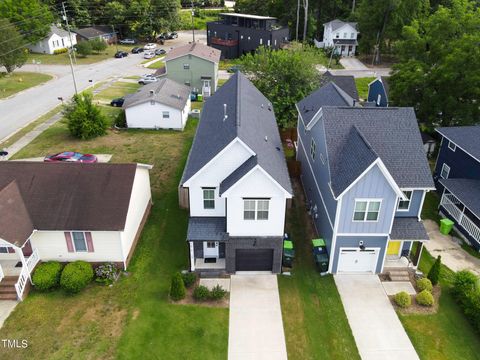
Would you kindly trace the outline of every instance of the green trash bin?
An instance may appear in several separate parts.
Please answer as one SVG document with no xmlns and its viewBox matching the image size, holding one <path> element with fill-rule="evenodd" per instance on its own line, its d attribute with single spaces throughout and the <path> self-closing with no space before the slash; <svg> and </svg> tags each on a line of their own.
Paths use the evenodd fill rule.
<svg viewBox="0 0 480 360">
<path fill-rule="evenodd" d="M 293 242 L 289 240 L 284 240 L 283 247 L 283 258 L 282 265 L 285 267 L 292 267 L 294 256 L 295 258 L 295 251 L 293 246 Z"/>
<path fill-rule="evenodd" d="M 197 101 L 202 102 L 203 100 L 203 95 L 202 94 L 198 94 L 197 97 Z"/>
<path fill-rule="evenodd" d="M 451 220 L 447 218 L 443 218 L 445 219 L 440 220 L 440 232 L 445 235 L 448 235 L 452 229 L 454 224 L 455 223 Z"/>
</svg>

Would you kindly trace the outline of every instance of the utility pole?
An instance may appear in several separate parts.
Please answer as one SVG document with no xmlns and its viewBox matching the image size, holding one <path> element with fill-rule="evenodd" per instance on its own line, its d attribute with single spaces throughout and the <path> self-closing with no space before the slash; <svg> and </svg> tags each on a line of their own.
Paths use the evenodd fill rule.
<svg viewBox="0 0 480 360">
<path fill-rule="evenodd" d="M 193 0 L 191 2 L 191 7 L 192 23 L 192 31 L 193 39 L 193 43 L 195 43 L 195 34 L 194 17 L 194 4 Z"/>
<path fill-rule="evenodd" d="M 114 34 L 115 38 L 116 52 L 120 51 L 118 49 L 118 38 L 114 28 L 114 25 L 110 25 L 112 26 L 112 31 Z"/>
<path fill-rule="evenodd" d="M 296 41 L 298 41 L 299 24 L 299 20 L 300 4 L 300 0 L 298 0 L 297 2 L 297 6 L 296 23 Z"/>
<path fill-rule="evenodd" d="M 73 47 L 70 29 L 68 21 L 68 19 L 65 8 L 65 2 L 62 2 L 63 16 L 66 23 L 67 28 L 69 35 L 70 44 L 70 48 L 68 52 L 70 63 L 70 67 L 75 91 L 75 95 L 77 95 L 78 94 L 76 82 L 73 65 L 71 52 L 73 51 Z"/>
</svg>

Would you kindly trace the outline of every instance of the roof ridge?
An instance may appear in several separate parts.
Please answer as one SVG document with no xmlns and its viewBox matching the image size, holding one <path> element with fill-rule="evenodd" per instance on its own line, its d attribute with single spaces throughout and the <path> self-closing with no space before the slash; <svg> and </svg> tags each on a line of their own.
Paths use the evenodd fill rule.
<svg viewBox="0 0 480 360">
<path fill-rule="evenodd" d="M 241 89 L 240 79 L 241 80 L 240 72 L 237 72 L 237 87 L 236 92 L 237 90 L 236 97 L 236 110 L 235 108 L 236 113 L 235 118 L 236 124 L 235 124 L 237 132 L 237 137 L 238 135 L 238 129 L 241 125 L 241 109 L 240 105 L 241 97 L 240 95 Z"/>
<path fill-rule="evenodd" d="M 332 81 L 329 82 L 334 86 L 335 89 L 339 94 L 345 101 L 348 105 L 356 103 L 355 102 L 355 100 L 336 84 Z"/>
<path fill-rule="evenodd" d="M 357 124 L 353 124 L 352 127 L 354 129 L 365 144 L 379 159 L 380 157 L 370 143 L 365 137 L 363 133 L 361 131 L 356 125 Z"/>
</svg>

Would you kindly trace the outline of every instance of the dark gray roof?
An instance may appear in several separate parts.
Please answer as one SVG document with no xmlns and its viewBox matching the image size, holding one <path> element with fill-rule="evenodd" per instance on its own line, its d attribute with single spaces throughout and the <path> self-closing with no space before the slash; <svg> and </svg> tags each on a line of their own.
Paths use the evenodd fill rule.
<svg viewBox="0 0 480 360">
<path fill-rule="evenodd" d="M 422 221 L 420 221 L 415 217 L 395 217 L 394 220 L 390 237 L 391 240 L 429 240 L 428 236 Z"/>
<path fill-rule="evenodd" d="M 333 39 L 334 44 L 337 45 L 358 45 L 358 43 L 356 39 Z"/>
<path fill-rule="evenodd" d="M 326 25 L 331 24 L 332 30 L 333 31 L 334 31 L 340 28 L 346 24 L 349 24 L 356 29 L 357 29 L 357 23 L 355 22 L 345 22 L 341 20 L 337 19 L 336 19 L 329 22 L 323 24 Z"/>
<path fill-rule="evenodd" d="M 62 29 L 54 25 L 52 25 L 50 26 L 50 30 L 48 36 L 49 37 L 50 37 L 54 34 L 55 34 L 61 37 L 68 37 L 69 35 L 68 31 Z M 74 35 L 76 34 L 72 34 L 72 37 L 76 36 Z"/>
<path fill-rule="evenodd" d="M 440 133 L 440 134 L 453 142 L 458 146 L 475 158 L 480 161 L 480 124 L 475 126 L 448 127 L 437 128 L 436 131 Z"/>
<path fill-rule="evenodd" d="M 450 179 L 439 179 L 440 183 L 444 186 L 456 197 L 471 211 L 478 217 L 480 218 L 480 180 L 473 179 L 457 178 L 452 178 Z"/>
<path fill-rule="evenodd" d="M 273 109 L 268 100 L 241 72 L 237 72 L 205 102 L 195 137 L 187 162 L 182 179 L 181 184 L 188 180 L 237 137 L 245 143 L 255 154 L 257 163 L 288 192 L 292 195 L 292 189 L 277 125 Z M 224 104 L 226 104 L 227 119 L 224 118 Z"/>
<path fill-rule="evenodd" d="M 386 96 L 387 94 L 387 100 L 389 97 L 389 77 L 385 76 L 381 76 L 380 78 L 383 84 L 385 90 Z"/>
<path fill-rule="evenodd" d="M 84 38 L 89 39 L 105 35 L 113 35 L 115 34 L 109 26 L 98 25 L 98 26 L 87 27 L 79 29 L 75 29 L 74 32 Z"/>
<path fill-rule="evenodd" d="M 359 100 L 358 92 L 357 89 L 354 77 L 350 75 L 334 75 L 327 71 L 322 76 L 322 82 L 325 83 L 332 82 L 336 84 L 340 88 L 352 98 L 357 101 Z"/>
<path fill-rule="evenodd" d="M 240 166 L 226 178 L 221 182 L 220 187 L 220 196 L 239 180 L 258 164 L 256 156 L 252 156 L 248 159 Z"/>
<path fill-rule="evenodd" d="M 187 241 L 223 241 L 228 239 L 228 235 L 226 232 L 226 217 L 190 217 L 189 220 L 187 234 Z"/>
<path fill-rule="evenodd" d="M 123 106 L 124 109 L 153 100 L 160 103 L 180 110 L 184 109 L 190 95 L 190 88 L 167 78 L 163 78 L 158 81 L 144 86 L 135 93 L 125 98 Z"/>
<path fill-rule="evenodd" d="M 299 111 L 304 124 L 307 125 L 313 118 L 316 113 L 324 106 L 353 106 L 354 99 L 333 82 L 329 82 L 324 85 L 297 103 L 297 108 Z"/>
<path fill-rule="evenodd" d="M 326 106 L 322 109 L 330 170 L 332 190 L 337 197 L 357 178 L 353 175 L 362 171 L 375 154 L 381 159 L 400 188 L 435 188 L 428 164 L 415 114 L 413 108 L 390 108 L 334 107 Z M 348 160 L 351 155 L 355 160 Z M 352 132 L 352 126 L 357 130 Z"/>
</svg>

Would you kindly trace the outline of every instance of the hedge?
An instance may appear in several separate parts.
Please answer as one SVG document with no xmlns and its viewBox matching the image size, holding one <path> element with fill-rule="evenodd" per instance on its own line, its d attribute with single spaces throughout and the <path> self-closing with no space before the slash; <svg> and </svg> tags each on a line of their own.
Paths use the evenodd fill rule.
<svg viewBox="0 0 480 360">
<path fill-rule="evenodd" d="M 53 289 L 59 285 L 62 270 L 62 266 L 59 262 L 53 261 L 41 263 L 36 269 L 33 275 L 32 280 L 36 288 L 43 291 Z"/>
<path fill-rule="evenodd" d="M 196 281 L 197 277 L 195 273 L 192 272 L 182 273 L 182 277 L 185 287 L 190 288 Z"/>
<path fill-rule="evenodd" d="M 198 286 L 194 289 L 193 296 L 196 300 L 204 301 L 210 298 L 210 290 L 206 287 L 201 285 L 199 286 Z"/>
<path fill-rule="evenodd" d="M 76 261 L 70 263 L 66 265 L 62 272 L 60 280 L 60 284 L 62 288 L 68 292 L 72 293 L 76 293 L 80 291 L 88 285 L 92 280 L 94 276 L 94 272 L 91 264 L 87 262 L 83 261 Z"/>
<path fill-rule="evenodd" d="M 394 298 L 396 303 L 399 307 L 406 308 L 410 306 L 411 304 L 411 297 L 407 292 L 403 291 L 398 293 L 397 293 Z"/>
<path fill-rule="evenodd" d="M 479 280 L 476 275 L 466 270 L 455 273 L 454 282 L 453 293 L 456 300 L 459 304 L 463 312 L 475 328 L 480 332 L 480 287 Z"/>
<path fill-rule="evenodd" d="M 433 286 L 431 282 L 428 278 L 422 278 L 418 280 L 417 280 L 416 284 L 419 290 L 421 291 L 426 290 L 430 292 L 433 290 Z"/>
<path fill-rule="evenodd" d="M 434 299 L 432 294 L 428 290 L 424 290 L 417 294 L 416 297 L 416 301 L 419 305 L 424 306 L 430 307 L 433 306 L 434 302 Z"/>
<path fill-rule="evenodd" d="M 62 48 L 54 50 L 53 54 L 56 55 L 66 53 L 68 52 L 68 49 L 66 48 Z"/>
</svg>

